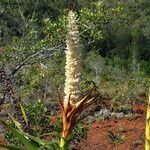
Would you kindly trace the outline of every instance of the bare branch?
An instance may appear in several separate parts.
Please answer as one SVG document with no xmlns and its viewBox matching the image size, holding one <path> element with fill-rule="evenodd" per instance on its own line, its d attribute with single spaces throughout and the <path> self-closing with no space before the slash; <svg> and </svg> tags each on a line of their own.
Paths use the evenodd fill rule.
<svg viewBox="0 0 150 150">
<path fill-rule="evenodd" d="M 34 64 L 38 62 L 37 60 L 32 62 L 31 63 L 31 59 L 36 57 L 40 55 L 42 55 L 41 58 L 41 60 L 47 59 L 53 56 L 54 55 L 53 52 L 55 50 L 58 54 L 60 51 L 60 49 L 65 49 L 65 47 L 61 44 L 59 45 L 58 45 L 52 48 L 48 49 L 47 50 L 44 46 L 40 51 L 34 52 L 34 53 L 29 55 L 21 62 L 16 66 L 15 66 L 14 70 L 10 73 L 10 77 L 14 76 L 23 66 L 28 65 Z M 94 26 L 93 24 L 91 25 L 86 29 L 84 31 L 80 32 L 80 35 L 87 31 L 88 30 L 95 28 L 97 26 Z M 89 41 L 82 46 L 85 46 L 89 45 L 95 42 L 94 40 L 90 41 Z M 48 52 L 52 52 L 52 53 L 48 54 L 47 55 L 46 51 Z"/>
<path fill-rule="evenodd" d="M 62 45 L 59 45 L 52 48 L 48 49 L 46 49 L 44 48 L 39 51 L 36 52 L 32 54 L 27 56 L 24 60 L 25 61 L 20 62 L 14 69 L 10 74 L 9 76 L 11 77 L 15 75 L 22 67 L 26 65 L 32 64 L 34 63 L 29 61 L 31 60 L 31 59 L 36 57 L 43 53 L 43 52 L 47 50 L 47 51 L 51 51 L 52 53 L 49 55 L 43 57 L 43 59 L 49 58 L 50 57 L 54 55 L 54 50 L 58 50 L 57 51 L 61 49 L 62 49 Z M 38 61 L 33 62 L 36 63 Z"/>
</svg>

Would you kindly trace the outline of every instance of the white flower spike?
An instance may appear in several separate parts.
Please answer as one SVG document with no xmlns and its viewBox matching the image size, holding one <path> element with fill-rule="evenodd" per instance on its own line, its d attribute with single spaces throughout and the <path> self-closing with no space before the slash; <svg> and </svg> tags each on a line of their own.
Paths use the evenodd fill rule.
<svg viewBox="0 0 150 150">
<path fill-rule="evenodd" d="M 80 93 L 79 87 L 81 71 L 80 60 L 81 54 L 79 50 L 80 49 L 79 38 L 78 26 L 77 26 L 75 13 L 72 11 L 70 11 L 68 15 L 68 33 L 66 39 L 66 46 L 67 44 L 66 52 L 66 61 L 65 72 L 66 78 L 64 91 L 65 95 L 64 102 L 64 107 L 66 107 L 68 105 L 69 101 L 69 94 L 70 96 L 70 101 L 71 103 L 74 102 L 79 99 Z"/>
</svg>

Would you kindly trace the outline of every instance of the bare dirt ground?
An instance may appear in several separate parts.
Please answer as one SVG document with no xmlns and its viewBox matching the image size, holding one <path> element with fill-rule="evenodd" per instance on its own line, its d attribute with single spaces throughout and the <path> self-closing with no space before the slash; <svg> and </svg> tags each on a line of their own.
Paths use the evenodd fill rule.
<svg viewBox="0 0 150 150">
<path fill-rule="evenodd" d="M 138 116 L 131 118 L 114 119 L 110 119 L 102 121 L 97 121 L 94 123 L 93 123 L 88 132 L 86 140 L 82 140 L 78 145 L 78 148 L 76 149 L 83 150 L 144 150 L 144 146 L 145 126 L 145 119 L 146 105 L 144 104 L 133 105 L 133 109 L 137 114 L 138 112 Z"/>
</svg>

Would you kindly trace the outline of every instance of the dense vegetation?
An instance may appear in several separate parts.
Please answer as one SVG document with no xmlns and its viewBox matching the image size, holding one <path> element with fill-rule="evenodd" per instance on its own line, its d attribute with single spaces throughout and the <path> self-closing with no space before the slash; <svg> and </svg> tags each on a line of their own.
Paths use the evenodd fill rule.
<svg viewBox="0 0 150 150">
<path fill-rule="evenodd" d="M 100 96 L 112 99 L 111 110 L 118 112 L 122 111 L 125 113 L 129 113 L 133 102 L 141 102 L 139 95 L 142 94 L 146 94 L 146 90 L 150 83 L 150 8 L 150 0 L 100 0 L 102 1 L 94 0 L 45 0 L 41 1 L 37 0 L 1 0 L 0 5 L 1 29 L 0 46 L 0 68 L 3 68 L 12 81 L 16 88 L 24 103 L 27 103 L 26 108 L 29 113 L 29 119 L 33 128 L 26 129 L 27 132 L 38 135 L 43 134 L 45 131 L 41 131 L 39 126 L 42 126 L 46 131 L 50 127 L 45 127 L 44 123 L 49 121 L 47 117 L 43 120 L 34 114 L 43 114 L 47 115 L 47 108 L 43 105 L 45 104 L 52 109 L 56 104 L 56 100 L 55 93 L 58 88 L 63 93 L 65 78 L 65 72 L 64 68 L 65 64 L 65 56 L 64 52 L 66 48 L 67 18 L 68 10 L 73 9 L 76 13 L 78 20 L 80 35 L 80 40 L 82 56 L 82 65 L 83 69 L 82 74 L 81 91 L 85 92 L 94 84 L 96 84 Z M 61 122 L 58 121 L 58 126 L 51 126 L 52 130 L 57 132 L 61 130 L 60 126 Z M 0 100 L 2 100 L 5 94 L 3 86 L 0 86 Z M 29 104 L 36 102 L 33 106 Z"/>
<path fill-rule="evenodd" d="M 141 83 L 148 84 L 148 78 L 150 74 L 150 56 L 149 45 L 150 41 L 149 36 L 150 31 L 149 22 L 149 8 L 150 2 L 147 0 L 129 1 L 119 1 L 115 0 L 107 1 L 75 1 L 70 2 L 65 1 L 55 1 L 45 0 L 41 2 L 39 1 L 27 1 L 23 0 L 19 1 L 13 0 L 1 0 L 1 58 L 1 64 L 7 71 L 13 79 L 25 100 L 32 99 L 32 101 L 40 98 L 49 100 L 51 96 L 54 86 L 62 87 L 64 80 L 64 56 L 66 28 L 66 11 L 72 6 L 77 12 L 79 22 L 82 45 L 83 61 L 84 71 L 83 80 L 93 80 L 98 83 L 102 84 L 106 81 L 116 81 L 122 82 L 125 80 L 133 78 Z"/>
</svg>

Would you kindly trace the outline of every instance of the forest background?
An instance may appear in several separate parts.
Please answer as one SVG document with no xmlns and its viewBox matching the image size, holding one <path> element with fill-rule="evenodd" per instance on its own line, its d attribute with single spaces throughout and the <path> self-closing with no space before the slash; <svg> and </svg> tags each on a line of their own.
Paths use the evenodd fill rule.
<svg viewBox="0 0 150 150">
<path fill-rule="evenodd" d="M 22 98 L 25 103 L 33 103 L 40 99 L 46 104 L 51 104 L 56 103 L 54 91 L 57 88 L 63 91 L 65 79 L 65 72 L 64 68 L 65 64 L 65 45 L 67 29 L 67 17 L 68 9 L 73 9 L 76 13 L 78 20 L 80 35 L 80 39 L 82 55 L 82 67 L 83 65 L 82 76 L 81 91 L 86 91 L 94 83 L 96 83 L 101 96 L 112 98 L 112 109 L 117 110 L 130 110 L 132 101 L 141 101 L 137 95 L 141 94 L 145 94 L 150 82 L 150 8 L 150 0 L 103 0 L 99 1 L 95 0 L 41 0 L 1 0 L 0 9 L 1 26 L 0 33 L 1 34 L 0 41 L 0 67 L 4 68 L 8 75 L 10 77 Z M 0 90 L 1 100 L 3 97 L 3 88 L 1 85 Z"/>
</svg>

